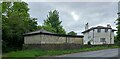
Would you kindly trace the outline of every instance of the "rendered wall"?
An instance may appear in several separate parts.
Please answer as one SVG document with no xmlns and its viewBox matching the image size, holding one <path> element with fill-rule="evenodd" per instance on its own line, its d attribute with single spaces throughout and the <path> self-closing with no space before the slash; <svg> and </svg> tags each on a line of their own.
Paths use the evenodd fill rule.
<svg viewBox="0 0 120 59">
<path fill-rule="evenodd" d="M 98 34 L 97 29 L 94 29 L 94 39 L 93 36 L 93 30 L 89 31 L 91 32 L 84 33 L 84 44 L 88 44 L 86 43 L 90 40 L 94 40 L 90 42 L 95 45 L 99 44 L 103 44 L 103 42 L 100 42 L 100 38 L 105 38 L 106 40 L 106 44 L 114 44 L 114 32 L 111 32 L 110 28 L 109 30 L 108 28 L 108 32 L 105 32 L 105 29 L 101 29 L 101 33 L 100 31 Z M 111 40 L 110 42 L 110 38 L 111 36 Z"/>
<path fill-rule="evenodd" d="M 37 35 L 25 36 L 24 39 L 24 44 L 58 44 L 69 43 L 82 44 L 83 44 L 83 38 L 79 37 L 69 37 L 61 36 L 47 35 L 42 34 L 42 35 L 39 34 Z"/>
</svg>

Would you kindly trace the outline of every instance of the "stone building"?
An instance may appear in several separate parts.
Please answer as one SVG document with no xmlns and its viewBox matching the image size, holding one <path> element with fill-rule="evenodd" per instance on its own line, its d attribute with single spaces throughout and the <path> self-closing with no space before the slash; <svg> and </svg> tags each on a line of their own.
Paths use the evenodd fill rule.
<svg viewBox="0 0 120 59">
<path fill-rule="evenodd" d="M 24 44 L 57 44 L 70 43 L 79 44 L 83 44 L 83 36 L 81 35 L 73 36 L 75 35 L 67 35 L 52 33 L 42 29 L 39 30 L 27 33 L 24 34 Z"/>
</svg>

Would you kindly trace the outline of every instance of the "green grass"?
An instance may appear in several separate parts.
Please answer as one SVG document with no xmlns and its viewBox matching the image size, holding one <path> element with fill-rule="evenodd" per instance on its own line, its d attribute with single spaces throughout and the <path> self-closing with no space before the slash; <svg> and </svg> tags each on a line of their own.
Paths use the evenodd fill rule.
<svg viewBox="0 0 120 59">
<path fill-rule="evenodd" d="M 45 56 L 53 56 L 58 55 L 67 54 L 79 52 L 92 51 L 105 49 L 118 48 L 118 46 L 105 47 L 103 46 L 104 47 L 100 46 L 95 46 L 97 47 L 89 48 L 84 48 L 72 50 L 48 50 L 34 49 L 29 50 L 15 51 L 4 54 L 3 53 L 3 57 L 32 57 Z"/>
</svg>

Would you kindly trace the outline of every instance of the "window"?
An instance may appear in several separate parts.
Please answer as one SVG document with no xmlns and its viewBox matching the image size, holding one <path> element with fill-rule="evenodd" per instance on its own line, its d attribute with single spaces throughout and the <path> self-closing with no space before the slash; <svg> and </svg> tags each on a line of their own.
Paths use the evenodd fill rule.
<svg viewBox="0 0 120 59">
<path fill-rule="evenodd" d="M 105 38 L 100 38 L 100 42 L 106 42 Z"/>
<path fill-rule="evenodd" d="M 101 32 L 101 29 L 98 29 L 97 32 Z"/>
<path fill-rule="evenodd" d="M 105 29 L 105 32 L 108 32 L 108 29 Z"/>
</svg>

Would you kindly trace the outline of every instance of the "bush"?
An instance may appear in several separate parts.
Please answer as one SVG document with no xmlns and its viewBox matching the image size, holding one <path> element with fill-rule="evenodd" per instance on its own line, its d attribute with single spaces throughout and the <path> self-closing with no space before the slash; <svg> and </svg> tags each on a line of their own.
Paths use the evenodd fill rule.
<svg viewBox="0 0 120 59">
<path fill-rule="evenodd" d="M 119 41 L 115 44 L 118 45 L 120 48 L 120 41 Z"/>
</svg>

